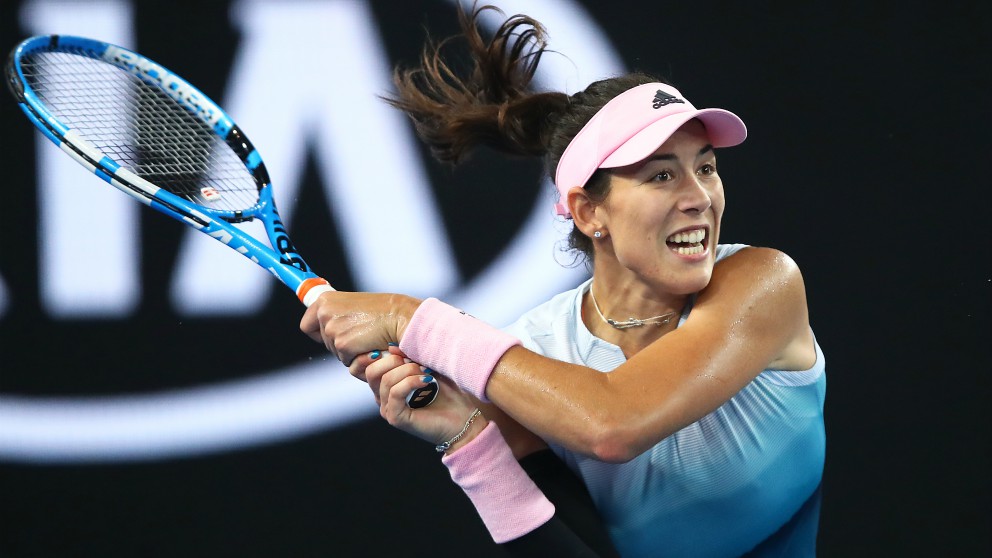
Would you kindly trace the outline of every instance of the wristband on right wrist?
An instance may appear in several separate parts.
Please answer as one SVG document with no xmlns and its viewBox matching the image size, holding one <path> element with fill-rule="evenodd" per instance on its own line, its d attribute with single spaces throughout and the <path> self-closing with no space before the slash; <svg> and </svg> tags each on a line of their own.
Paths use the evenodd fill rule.
<svg viewBox="0 0 992 558">
<path fill-rule="evenodd" d="M 464 312 L 433 298 L 428 298 L 422 302 L 412 317 L 399 344 L 400 348 L 407 357 L 450 378 L 460 387 L 484 402 L 489 402 L 484 393 L 490 376 L 498 361 L 510 347 L 521 344 L 518 339 Z"/>
</svg>

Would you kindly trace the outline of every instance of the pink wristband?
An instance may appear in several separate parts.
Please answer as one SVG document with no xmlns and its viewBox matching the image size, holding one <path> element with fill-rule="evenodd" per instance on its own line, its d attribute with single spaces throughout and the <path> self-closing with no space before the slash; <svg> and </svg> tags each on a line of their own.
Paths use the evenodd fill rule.
<svg viewBox="0 0 992 558">
<path fill-rule="evenodd" d="M 484 322 L 434 298 L 428 298 L 422 302 L 414 314 L 398 345 L 407 357 L 450 378 L 458 385 L 484 402 L 488 402 L 485 393 L 486 385 L 497 362 L 510 347 L 521 344 L 518 339 L 489 325 Z"/>
<path fill-rule="evenodd" d="M 490 423 L 473 439 L 452 453 L 444 456 L 441 461 L 448 467 L 451 477 L 463 490 L 473 504 L 494 541 L 499 544 L 515 539 L 532 531 L 546 522 L 554 515 L 555 508 L 518 463 L 494 422 Z"/>
</svg>

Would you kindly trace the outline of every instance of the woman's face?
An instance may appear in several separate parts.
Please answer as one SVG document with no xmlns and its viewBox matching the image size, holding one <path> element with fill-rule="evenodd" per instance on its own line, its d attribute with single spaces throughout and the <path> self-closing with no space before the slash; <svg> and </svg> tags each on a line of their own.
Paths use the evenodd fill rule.
<svg viewBox="0 0 992 558">
<path fill-rule="evenodd" d="M 716 168 L 716 158 L 702 122 L 692 120 L 681 127 L 650 157 L 634 165 L 613 170 L 608 198 L 595 210 L 609 234 L 607 239 L 619 265 L 631 271 L 653 287 L 674 294 L 684 295 L 699 291 L 709 283 L 713 267 L 720 223 L 725 203 L 722 183 Z"/>
</svg>

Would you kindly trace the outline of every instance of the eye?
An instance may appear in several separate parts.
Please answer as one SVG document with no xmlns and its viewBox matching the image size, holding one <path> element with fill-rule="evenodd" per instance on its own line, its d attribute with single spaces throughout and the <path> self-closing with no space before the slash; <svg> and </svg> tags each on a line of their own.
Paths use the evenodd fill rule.
<svg viewBox="0 0 992 558">
<path fill-rule="evenodd" d="M 716 173 L 716 168 L 714 164 L 710 163 L 706 163 L 700 167 L 698 173 L 704 175 L 711 175 Z"/>
<path fill-rule="evenodd" d="M 651 180 L 656 182 L 660 182 L 669 181 L 673 179 L 673 175 L 671 171 L 667 170 L 662 170 L 652 176 Z"/>
</svg>

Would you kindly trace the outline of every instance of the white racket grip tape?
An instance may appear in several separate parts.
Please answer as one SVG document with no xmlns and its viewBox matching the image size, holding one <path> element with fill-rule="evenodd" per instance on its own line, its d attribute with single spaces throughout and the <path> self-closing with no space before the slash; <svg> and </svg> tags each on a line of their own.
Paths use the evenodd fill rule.
<svg viewBox="0 0 992 558">
<path fill-rule="evenodd" d="M 442 461 L 448 469 L 453 481 L 461 487 L 474 506 L 494 541 L 498 544 L 519 538 L 547 522 L 555 514 L 555 508 L 514 457 L 495 423 L 491 421 L 477 436 L 453 452 L 442 457 Z"/>
<path fill-rule="evenodd" d="M 488 402 L 485 392 L 489 378 L 498 361 L 509 348 L 521 344 L 518 339 L 458 309 L 444 303 L 435 298 L 428 298 L 422 302 L 412 317 L 399 344 L 400 348 L 407 357 L 452 379 L 460 387 L 484 402 Z"/>
<path fill-rule="evenodd" d="M 336 290 L 325 280 L 321 279 L 307 279 L 298 287 L 297 296 L 306 307 L 310 307 L 317 299 L 322 294 L 326 292 L 331 292 Z"/>
</svg>

